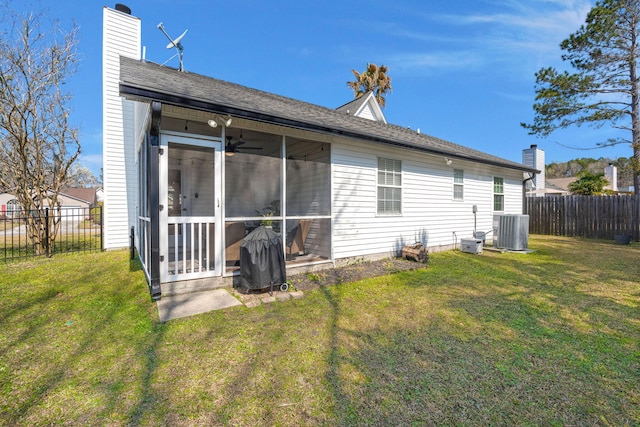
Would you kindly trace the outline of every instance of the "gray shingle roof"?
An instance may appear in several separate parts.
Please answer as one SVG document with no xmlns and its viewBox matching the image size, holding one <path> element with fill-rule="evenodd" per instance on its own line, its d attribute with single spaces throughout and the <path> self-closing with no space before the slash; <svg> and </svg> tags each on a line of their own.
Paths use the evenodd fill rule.
<svg viewBox="0 0 640 427">
<path fill-rule="evenodd" d="M 343 112 L 285 97 L 197 74 L 177 70 L 152 63 L 121 57 L 120 72 L 120 95 L 137 99 L 157 100 L 164 103 L 219 113 L 225 113 L 254 120 L 296 128 L 360 139 L 367 141 L 408 148 L 426 152 L 529 172 L 535 172 L 536 170 L 508 160 L 395 125 L 378 122 L 349 115 Z"/>
<path fill-rule="evenodd" d="M 356 111 L 366 102 L 367 96 L 370 92 L 369 92 L 344 104 L 335 110 L 339 112 L 344 112 L 352 115 Z"/>
</svg>

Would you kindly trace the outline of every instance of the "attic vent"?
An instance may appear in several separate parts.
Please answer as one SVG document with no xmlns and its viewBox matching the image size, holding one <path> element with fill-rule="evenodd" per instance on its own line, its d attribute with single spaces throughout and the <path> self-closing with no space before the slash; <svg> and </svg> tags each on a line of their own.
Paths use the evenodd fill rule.
<svg viewBox="0 0 640 427">
<path fill-rule="evenodd" d="M 115 9 L 126 14 L 131 15 L 131 9 L 127 6 L 123 4 L 119 3 L 118 2 L 115 6 Z"/>
</svg>

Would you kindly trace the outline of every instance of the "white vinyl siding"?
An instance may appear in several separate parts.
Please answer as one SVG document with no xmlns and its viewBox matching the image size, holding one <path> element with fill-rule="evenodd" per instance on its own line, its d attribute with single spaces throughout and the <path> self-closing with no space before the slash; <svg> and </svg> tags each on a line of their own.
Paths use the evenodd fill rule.
<svg viewBox="0 0 640 427">
<path fill-rule="evenodd" d="M 121 55 L 136 59 L 140 59 L 141 33 L 141 23 L 139 19 L 127 14 L 105 7 L 103 14 L 103 172 L 104 198 L 104 245 L 106 249 L 128 247 L 130 227 L 136 223 L 136 209 L 138 182 L 138 174 L 135 163 L 135 138 L 137 133 L 135 126 L 136 119 L 134 103 L 122 99 L 119 94 L 120 68 L 119 61 Z"/>
<path fill-rule="evenodd" d="M 454 200 L 464 200 L 464 171 L 459 169 L 453 169 L 453 196 Z"/>
<path fill-rule="evenodd" d="M 464 170 L 464 201 L 452 200 L 452 172 L 440 156 L 425 154 L 410 150 L 402 150 L 341 139 L 332 144 L 332 208 L 333 218 L 332 229 L 333 255 L 335 259 L 368 256 L 396 256 L 403 246 L 419 241 L 433 250 L 451 248 L 455 239 L 472 238 L 474 229 L 473 205 L 477 205 L 477 230 L 490 232 L 493 226 L 493 176 L 498 175 L 504 176 L 505 213 L 522 214 L 522 172 L 460 160 L 456 166 Z M 402 216 L 377 215 L 377 174 L 379 157 L 398 159 L 402 165 Z"/>
<path fill-rule="evenodd" d="M 357 116 L 363 118 L 376 121 L 376 118 L 374 113 L 370 105 L 369 104 L 365 104 L 362 109 L 358 112 Z"/>
<path fill-rule="evenodd" d="M 523 165 L 540 170 L 540 173 L 535 175 L 531 181 L 527 185 L 534 190 L 539 189 L 545 189 L 545 154 L 543 150 L 539 149 L 535 145 L 530 148 L 523 150 Z"/>
<path fill-rule="evenodd" d="M 400 215 L 402 212 L 402 166 L 399 160 L 383 158 L 378 158 L 378 176 L 377 199 L 377 213 L 380 215 Z"/>
</svg>

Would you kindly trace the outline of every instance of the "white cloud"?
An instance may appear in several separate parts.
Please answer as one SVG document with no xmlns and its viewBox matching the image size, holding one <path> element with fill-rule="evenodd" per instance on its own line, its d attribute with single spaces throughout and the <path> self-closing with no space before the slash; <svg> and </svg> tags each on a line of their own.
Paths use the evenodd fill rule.
<svg viewBox="0 0 640 427">
<path fill-rule="evenodd" d="M 446 53 L 408 53 L 392 55 L 392 59 L 406 59 L 404 66 L 427 69 L 452 67 L 506 64 L 510 67 L 528 70 L 561 63 L 559 43 L 584 24 L 586 16 L 592 5 L 589 0 L 496 0 L 477 9 L 479 13 L 451 13 L 423 15 L 423 19 L 428 23 L 427 28 L 437 26 L 439 30 L 415 31 L 407 28 L 401 29 L 386 23 L 382 30 L 407 39 L 445 44 Z"/>
<path fill-rule="evenodd" d="M 399 70 L 399 71 L 415 69 L 430 70 L 447 70 L 462 69 L 467 70 L 477 68 L 483 65 L 486 61 L 482 56 L 473 51 L 439 51 L 441 52 L 421 53 L 402 53 L 390 56 L 388 62 L 393 65 L 394 70 Z"/>
<path fill-rule="evenodd" d="M 504 48 L 507 53 L 525 46 L 539 52 L 548 52 L 556 49 L 559 43 L 582 25 L 591 6 L 590 2 L 585 0 L 508 0 L 499 2 L 505 11 L 473 15 L 451 15 L 443 17 L 453 23 L 464 25 L 477 25 L 486 27 L 486 38 L 480 41 L 484 44 L 489 44 Z"/>
</svg>

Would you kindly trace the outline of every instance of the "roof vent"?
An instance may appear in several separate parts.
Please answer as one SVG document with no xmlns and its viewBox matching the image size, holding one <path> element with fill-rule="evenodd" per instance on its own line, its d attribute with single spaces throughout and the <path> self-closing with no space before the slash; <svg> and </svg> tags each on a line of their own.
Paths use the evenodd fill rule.
<svg viewBox="0 0 640 427">
<path fill-rule="evenodd" d="M 119 3 L 116 3 L 115 8 L 118 11 L 122 12 L 126 14 L 131 15 L 131 9 L 127 6 L 123 4 Z"/>
</svg>

